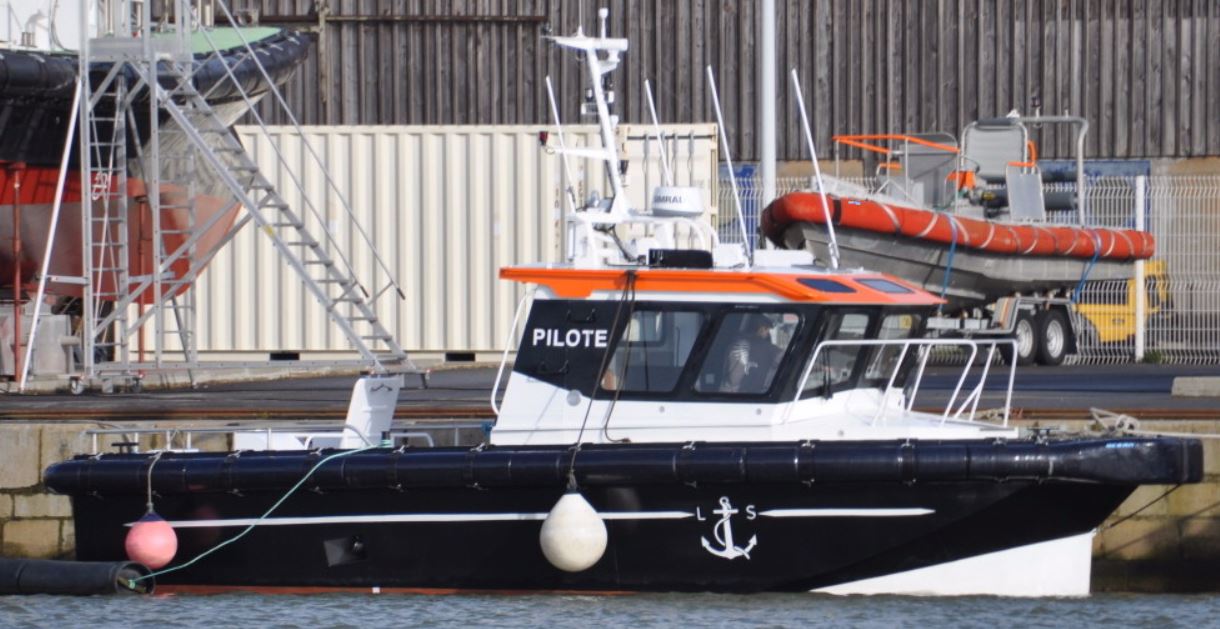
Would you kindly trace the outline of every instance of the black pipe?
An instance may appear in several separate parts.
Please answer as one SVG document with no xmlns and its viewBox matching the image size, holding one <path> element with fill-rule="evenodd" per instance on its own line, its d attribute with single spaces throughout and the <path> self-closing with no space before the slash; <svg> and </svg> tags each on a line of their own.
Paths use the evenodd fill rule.
<svg viewBox="0 0 1220 629">
<path fill-rule="evenodd" d="M 0 558 L 0 595 L 25 594 L 88 595 L 134 593 L 145 594 L 152 593 L 155 587 L 153 578 L 143 578 L 151 573 L 147 567 L 134 562 L 90 562 Z"/>
</svg>

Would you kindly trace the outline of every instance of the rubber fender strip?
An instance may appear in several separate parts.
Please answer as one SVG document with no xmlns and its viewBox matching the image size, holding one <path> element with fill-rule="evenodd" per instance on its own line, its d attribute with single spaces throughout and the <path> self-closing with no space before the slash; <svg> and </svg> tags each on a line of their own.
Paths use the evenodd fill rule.
<svg viewBox="0 0 1220 629">
<path fill-rule="evenodd" d="M 1051 242 L 1051 255 L 1061 255 L 1060 234 L 1053 229 L 1048 227 L 1049 228 L 1045 228 L 1046 232 L 1050 238 Z"/>
<path fill-rule="evenodd" d="M 1010 243 L 1011 241 L 1011 246 L 999 251 L 999 253 L 1010 254 L 1016 253 L 1019 249 L 1020 245 L 1019 235 L 1014 226 L 1002 224 L 1001 227 L 1008 232 Z"/>
<path fill-rule="evenodd" d="M 897 217 L 896 214 L 892 208 L 886 204 L 882 203 L 878 203 L 878 205 L 886 214 L 894 226 L 894 235 L 901 235 L 901 223 Z"/>
<path fill-rule="evenodd" d="M 987 222 L 988 231 L 987 236 L 984 241 L 977 246 L 979 249 L 986 250 L 993 240 L 996 234 L 996 227 L 994 223 Z"/>
<path fill-rule="evenodd" d="M 1117 239 L 1120 238 L 1126 242 L 1128 255 L 1118 257 L 1131 258 L 1135 258 L 1135 246 L 1133 242 L 1124 231 L 1114 231 L 1115 239 L 1115 247 L 1117 244 Z M 1103 255 L 1108 257 L 1115 248 L 1112 246 L 1110 250 L 1106 251 Z"/>
<path fill-rule="evenodd" d="M 1149 232 L 1137 232 L 1140 234 L 1141 246 L 1139 258 L 1151 258 L 1155 252 L 1155 239 Z"/>
<path fill-rule="evenodd" d="M 1080 235 L 1075 228 L 1069 228 L 1065 231 L 1071 236 L 1070 241 L 1070 246 L 1061 252 L 1062 255 L 1069 256 L 1076 250 L 1080 242 Z"/>
<path fill-rule="evenodd" d="M 936 225 L 940 217 L 939 213 L 931 213 L 931 219 L 926 226 L 924 230 L 914 236 L 914 238 L 922 238 L 931 232 Z"/>
<path fill-rule="evenodd" d="M 1023 255 L 1028 255 L 1037 247 L 1037 236 L 1031 226 L 1022 226 L 1016 228 L 1019 234 L 1022 229 L 1028 230 L 1029 238 L 1029 246 L 1020 252 Z M 1018 239 L 1018 248 L 1020 245 L 1020 239 Z"/>
<path fill-rule="evenodd" d="M 1035 246 L 1035 255 L 1055 255 L 1056 245 L 1054 235 L 1050 230 L 1043 226 L 1037 225 L 1033 225 L 1033 230 Z M 1043 244 L 1045 239 L 1049 239 L 1049 250 Z"/>
</svg>

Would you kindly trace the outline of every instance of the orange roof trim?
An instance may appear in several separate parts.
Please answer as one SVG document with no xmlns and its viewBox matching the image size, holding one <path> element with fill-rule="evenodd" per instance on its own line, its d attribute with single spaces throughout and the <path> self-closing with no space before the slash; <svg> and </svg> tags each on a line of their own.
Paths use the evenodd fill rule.
<svg viewBox="0 0 1220 629">
<path fill-rule="evenodd" d="M 884 305 L 934 305 L 945 303 L 939 298 L 910 283 L 894 277 L 881 274 L 842 275 L 682 269 L 635 268 L 637 292 L 704 293 L 713 294 L 767 294 L 795 302 Z M 626 284 L 628 271 L 615 269 L 584 269 L 529 267 L 505 267 L 499 272 L 502 279 L 545 286 L 558 297 L 573 299 L 589 298 L 596 291 L 609 292 L 622 291 Z M 826 290 L 815 286 L 825 279 L 840 285 L 847 290 Z M 894 285 L 908 290 L 886 291 L 884 287 Z M 812 281 L 813 286 L 800 280 Z"/>
</svg>

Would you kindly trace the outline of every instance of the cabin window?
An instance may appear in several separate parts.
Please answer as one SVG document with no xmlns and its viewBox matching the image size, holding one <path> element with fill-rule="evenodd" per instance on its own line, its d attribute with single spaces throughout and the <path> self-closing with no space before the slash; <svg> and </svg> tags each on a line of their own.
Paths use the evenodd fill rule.
<svg viewBox="0 0 1220 629">
<path fill-rule="evenodd" d="M 602 379 L 602 389 L 613 391 L 658 393 L 673 391 L 705 319 L 704 313 L 690 311 L 641 310 L 634 311 Z"/>
<path fill-rule="evenodd" d="M 721 393 L 755 395 L 766 393 L 771 387 L 781 362 L 801 322 L 801 315 L 794 313 L 730 312 L 724 316 L 694 386 L 699 393 Z"/>
<path fill-rule="evenodd" d="M 824 394 L 851 380 L 865 345 L 827 345 L 822 347 L 804 385 L 802 394 Z M 865 313 L 834 313 L 831 317 L 823 337 L 825 340 L 844 341 L 859 341 L 867 338 L 871 317 Z"/>
<path fill-rule="evenodd" d="M 878 347 L 865 372 L 865 378 L 871 385 L 884 386 L 888 381 L 903 350 L 903 345 L 890 345 Z M 922 316 L 912 313 L 896 313 L 886 315 L 882 320 L 877 337 L 882 340 L 908 339 L 921 330 Z M 907 350 L 904 362 L 911 363 L 918 355 L 919 347 L 913 346 Z M 903 379 L 901 373 L 895 380 L 895 385 L 901 385 Z"/>
</svg>

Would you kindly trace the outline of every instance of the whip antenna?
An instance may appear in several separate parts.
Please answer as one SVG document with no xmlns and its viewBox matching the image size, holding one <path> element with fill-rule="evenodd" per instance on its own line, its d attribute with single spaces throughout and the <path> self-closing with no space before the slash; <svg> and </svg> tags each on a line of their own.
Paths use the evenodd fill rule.
<svg viewBox="0 0 1220 629">
<path fill-rule="evenodd" d="M 705 68 L 717 118 L 721 143 L 724 152 L 725 160 L 729 170 L 729 177 L 735 205 L 743 238 L 743 244 L 751 266 L 753 266 L 754 258 L 753 251 L 745 225 L 744 212 L 741 204 L 739 192 L 731 157 L 730 149 L 712 67 L 709 65 Z"/>
<path fill-rule="evenodd" d="M 834 226 L 826 197 L 826 192 L 818 161 L 809 121 L 803 98 L 801 85 L 795 68 L 792 68 L 790 75 L 795 88 L 796 102 L 799 110 L 807 145 L 810 151 L 814 173 L 814 177 L 821 200 L 825 222 L 829 237 L 828 250 L 831 269 L 839 269 L 839 250 Z"/>
<path fill-rule="evenodd" d="M 661 157 L 661 164 L 664 178 L 666 185 L 670 186 L 674 185 L 674 180 L 664 143 L 664 137 L 660 126 L 650 83 L 648 79 L 644 79 L 644 88 L 655 134 L 660 149 Z"/>
</svg>

